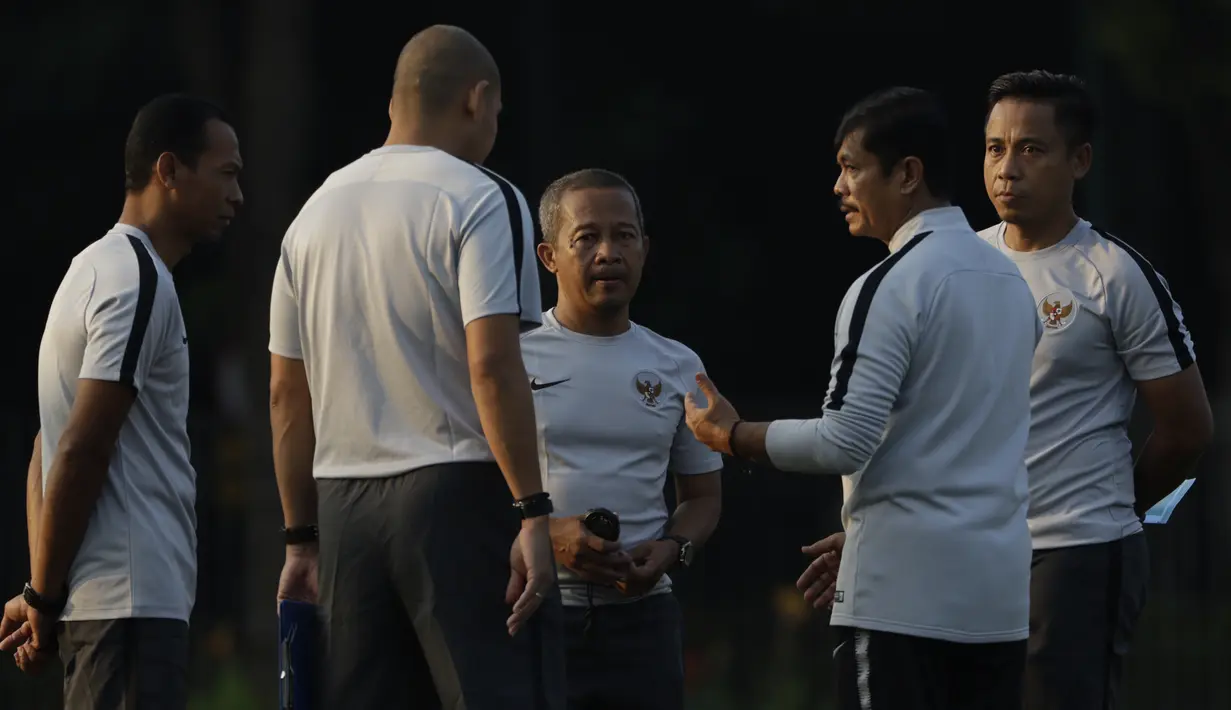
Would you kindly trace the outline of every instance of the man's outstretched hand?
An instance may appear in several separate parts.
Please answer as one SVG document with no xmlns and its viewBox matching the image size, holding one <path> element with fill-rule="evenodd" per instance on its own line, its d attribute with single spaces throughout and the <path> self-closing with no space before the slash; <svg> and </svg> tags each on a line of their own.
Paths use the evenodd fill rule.
<svg viewBox="0 0 1231 710">
<path fill-rule="evenodd" d="M 687 393 L 685 399 L 685 420 L 687 425 L 697 439 L 712 450 L 728 455 L 732 454 L 730 438 L 732 428 L 741 419 L 732 404 L 719 393 L 711 380 L 703 373 L 697 373 L 695 377 L 698 386 L 707 401 L 704 407 L 700 406 L 692 392 Z"/>
</svg>

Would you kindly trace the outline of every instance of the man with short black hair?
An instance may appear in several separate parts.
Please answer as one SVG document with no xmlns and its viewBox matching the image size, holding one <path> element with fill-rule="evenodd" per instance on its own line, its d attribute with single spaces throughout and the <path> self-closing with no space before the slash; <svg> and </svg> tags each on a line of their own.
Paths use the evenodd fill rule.
<svg viewBox="0 0 1231 710">
<path fill-rule="evenodd" d="M 34 672 L 57 645 L 65 668 L 64 699 L 66 708 L 172 710 L 187 707 L 188 623 L 196 592 L 195 472 L 191 466 L 186 422 L 189 399 L 188 341 L 171 270 L 197 242 L 217 240 L 243 201 L 237 178 L 242 166 L 236 134 L 218 107 L 201 99 L 174 94 L 153 100 L 138 112 L 125 148 L 126 199 L 118 225 L 75 257 L 52 302 L 40 348 L 38 381 L 41 427 L 30 466 L 27 507 L 32 571 L 23 595 L 6 604 L 0 648 L 17 651 L 18 666 Z"/>
<path fill-rule="evenodd" d="M 287 552 L 277 598 L 317 602 L 318 583 L 330 658 L 323 666 L 328 708 L 393 710 L 412 707 L 524 710 L 561 707 L 564 702 L 561 611 L 549 533 L 550 498 L 542 487 L 536 447 L 534 409 L 518 340 L 521 329 L 539 324 L 541 310 L 532 221 L 523 195 L 506 179 L 479 165 L 493 148 L 501 104 L 500 75 L 488 49 L 459 27 L 435 26 L 414 35 L 399 57 L 389 109 L 391 126 L 386 144 L 333 173 L 306 203 L 284 238 L 271 294 L 270 331 L 273 452 L 286 529 Z"/>
<path fill-rule="evenodd" d="M 891 254 L 853 283 L 838 311 L 831 381 L 823 418 L 745 423 L 702 373 L 696 376 L 710 404 L 701 407 L 688 396 L 688 424 L 700 440 L 718 451 L 769 463 L 782 470 L 842 475 L 844 498 L 842 520 L 845 531 L 805 548 L 818 558 L 798 581 L 808 600 L 822 606 L 832 600 L 839 705 L 841 709 L 1011 710 L 1020 705 L 1028 616 L 1029 535 L 1026 523 L 1027 489 L 1023 455 L 1029 424 L 1029 365 L 1040 331 L 1029 290 L 1011 262 L 980 241 L 959 209 L 950 205 L 947 121 L 935 98 L 917 89 L 892 89 L 872 95 L 847 112 L 834 141 L 840 173 L 834 188 L 852 234 L 886 242 Z"/>
<path fill-rule="evenodd" d="M 981 236 L 1015 262 L 1033 293 L 1044 334 L 1034 356 L 1031 389 L 1032 423 L 1026 458 L 1030 483 L 1029 521 L 1033 543 L 1030 624 L 1025 693 L 1028 710 L 1104 710 L 1116 707 L 1122 665 L 1149 588 L 1149 552 L 1140 517 L 1189 475 L 1212 436 L 1212 418 L 1187 327 L 1169 285 L 1136 249 L 1074 214 L 1073 187 L 1090 170 L 1096 111 L 1083 82 L 1075 76 L 1032 71 L 1001 75 L 989 88 L 983 180 L 1002 222 L 982 231 Z M 1128 424 L 1138 392 L 1154 417 L 1154 429 L 1134 467 Z"/>
<path fill-rule="evenodd" d="M 573 710 L 682 710 L 684 702 L 682 619 L 667 571 L 688 566 L 717 526 L 721 510 L 721 457 L 700 444 L 684 423 L 684 395 L 697 389 L 693 376 L 704 368 L 694 351 L 629 320 L 629 307 L 638 287 L 649 246 L 637 193 L 622 176 L 598 168 L 569 173 L 548 186 L 539 205 L 544 241 L 537 247 L 540 260 L 556 278 L 559 296 L 556 306 L 543 314 L 543 326 L 522 336 L 522 349 L 535 400 L 541 465 L 558 513 L 550 522 L 565 608 L 569 707 Z M 669 470 L 676 485 L 677 506 L 669 516 L 663 493 Z"/>
</svg>

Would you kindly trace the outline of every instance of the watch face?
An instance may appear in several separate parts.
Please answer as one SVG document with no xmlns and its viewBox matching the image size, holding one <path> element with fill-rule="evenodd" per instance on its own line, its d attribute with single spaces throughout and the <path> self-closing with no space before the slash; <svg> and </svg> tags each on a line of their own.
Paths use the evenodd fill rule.
<svg viewBox="0 0 1231 710">
<path fill-rule="evenodd" d="M 686 566 L 690 566 L 693 560 L 693 549 L 691 543 L 687 542 L 682 544 L 680 550 L 680 562 Z"/>
</svg>

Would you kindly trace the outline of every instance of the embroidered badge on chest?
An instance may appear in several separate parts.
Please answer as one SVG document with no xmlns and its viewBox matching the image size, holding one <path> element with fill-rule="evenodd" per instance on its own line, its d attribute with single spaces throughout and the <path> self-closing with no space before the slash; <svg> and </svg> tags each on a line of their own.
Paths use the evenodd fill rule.
<svg viewBox="0 0 1231 710">
<path fill-rule="evenodd" d="M 645 406 L 653 408 L 658 406 L 663 390 L 663 385 L 661 379 L 656 374 L 647 371 L 643 371 L 636 374 L 634 383 L 636 391 Z"/>
<path fill-rule="evenodd" d="M 1080 310 L 1080 304 L 1070 290 L 1060 289 L 1045 296 L 1039 304 L 1039 312 L 1045 332 L 1060 332 L 1069 327 L 1076 318 Z"/>
</svg>

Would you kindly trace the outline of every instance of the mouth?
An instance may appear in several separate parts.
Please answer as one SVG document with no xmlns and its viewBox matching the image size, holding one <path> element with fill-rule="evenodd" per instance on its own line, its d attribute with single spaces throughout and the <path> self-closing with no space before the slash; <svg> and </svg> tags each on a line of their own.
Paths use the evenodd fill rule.
<svg viewBox="0 0 1231 710">
<path fill-rule="evenodd" d="M 622 284 L 625 280 L 623 274 L 607 273 L 602 273 L 591 276 L 591 282 L 595 284 L 607 286 Z"/>
</svg>

